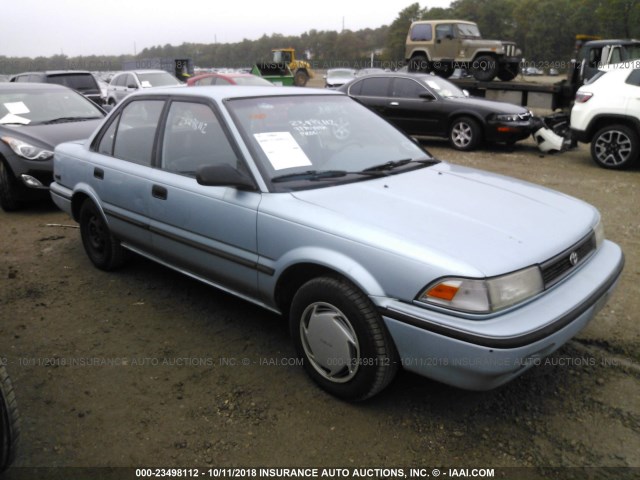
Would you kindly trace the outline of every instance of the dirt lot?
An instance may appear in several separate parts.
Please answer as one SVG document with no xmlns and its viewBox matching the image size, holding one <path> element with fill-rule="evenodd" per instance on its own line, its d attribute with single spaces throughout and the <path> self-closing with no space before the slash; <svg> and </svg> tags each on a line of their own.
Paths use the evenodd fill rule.
<svg viewBox="0 0 640 480">
<path fill-rule="evenodd" d="M 526 478 L 547 478 L 544 467 L 640 467 L 640 287 L 640 171 L 616 172 L 601 170 L 591 162 L 586 147 L 560 155 L 540 155 L 532 142 L 465 154 L 456 153 L 437 140 L 426 145 L 439 158 L 536 182 L 594 203 L 602 212 L 608 237 L 624 247 L 627 263 L 617 293 L 587 329 L 547 361 L 501 389 L 483 393 L 460 391 L 405 372 L 385 392 L 365 404 L 345 404 L 320 391 L 305 375 L 301 367 L 289 364 L 293 354 L 285 322 L 279 317 L 137 257 L 116 274 L 95 270 L 85 255 L 74 222 L 50 205 L 41 205 L 13 214 L 0 213 L 0 350 L 12 378 L 22 416 L 22 440 L 16 467 L 110 466 L 153 467 L 408 467 L 472 468 L 529 467 Z M 639 470 L 580 472 L 566 469 L 555 478 L 632 478 Z M 8 478 L 16 478 L 20 471 L 9 471 Z"/>
</svg>

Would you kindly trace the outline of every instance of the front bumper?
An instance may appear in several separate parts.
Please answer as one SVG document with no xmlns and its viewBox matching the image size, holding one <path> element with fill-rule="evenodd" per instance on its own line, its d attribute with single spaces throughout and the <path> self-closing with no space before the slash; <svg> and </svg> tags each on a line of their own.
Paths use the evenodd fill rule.
<svg viewBox="0 0 640 480">
<path fill-rule="evenodd" d="M 487 122 L 486 137 L 487 140 L 493 142 L 503 142 L 510 143 L 525 139 L 534 132 L 535 124 L 531 121 L 525 121 L 509 122 L 491 120 Z"/>
<path fill-rule="evenodd" d="M 473 390 L 487 390 L 501 385 L 518 376 L 560 347 L 585 327 L 606 302 L 618 280 L 624 266 L 624 258 L 620 247 L 606 240 L 593 257 L 571 276 L 523 306 L 485 320 L 469 320 L 426 309 L 415 305 L 393 302 L 380 307 L 383 318 L 398 350 L 402 365 L 406 369 L 453 386 Z"/>
</svg>

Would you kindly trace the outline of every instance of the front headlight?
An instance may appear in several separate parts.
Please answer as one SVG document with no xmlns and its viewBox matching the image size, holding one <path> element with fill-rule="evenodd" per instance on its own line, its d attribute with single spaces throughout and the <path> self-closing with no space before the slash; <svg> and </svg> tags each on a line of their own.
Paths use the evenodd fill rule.
<svg viewBox="0 0 640 480">
<path fill-rule="evenodd" d="M 14 152 L 18 155 L 29 160 L 47 160 L 53 156 L 53 152 L 42 148 L 31 145 L 21 140 L 10 137 L 2 137 L 2 141 L 9 145 Z"/>
<path fill-rule="evenodd" d="M 492 117 L 495 121 L 510 122 L 516 122 L 520 120 L 519 116 L 516 114 L 496 114 Z"/>
<path fill-rule="evenodd" d="M 507 308 L 534 296 L 543 291 L 544 285 L 540 270 L 536 265 L 513 273 L 487 279 L 449 278 L 441 279 L 427 287 L 419 296 L 418 300 L 422 302 L 465 312 L 483 314 L 490 313 Z"/>
</svg>

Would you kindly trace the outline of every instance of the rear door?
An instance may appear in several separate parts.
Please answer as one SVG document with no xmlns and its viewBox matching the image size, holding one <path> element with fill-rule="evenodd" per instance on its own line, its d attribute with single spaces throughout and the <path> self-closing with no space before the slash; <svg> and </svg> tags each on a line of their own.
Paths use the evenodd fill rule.
<svg viewBox="0 0 640 480">
<path fill-rule="evenodd" d="M 100 198 L 102 207 L 111 229 L 117 237 L 130 244 L 148 250 L 151 244 L 149 209 L 151 190 L 152 159 L 155 151 L 156 133 L 165 103 L 163 99 L 147 99 L 129 102 L 104 130 L 96 141 L 86 178 Z"/>
</svg>

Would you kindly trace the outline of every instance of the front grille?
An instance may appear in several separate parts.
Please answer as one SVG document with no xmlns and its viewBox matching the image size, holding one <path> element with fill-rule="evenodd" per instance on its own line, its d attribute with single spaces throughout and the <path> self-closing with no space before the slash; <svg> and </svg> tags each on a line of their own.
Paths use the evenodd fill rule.
<svg viewBox="0 0 640 480">
<path fill-rule="evenodd" d="M 504 50 L 507 57 L 511 57 L 516 56 L 516 46 L 515 44 L 503 43 Z"/>
<path fill-rule="evenodd" d="M 561 280 L 582 263 L 592 254 L 596 247 L 595 234 L 592 232 L 577 243 L 565 251 L 542 264 L 541 267 L 545 289 L 552 286 Z"/>
</svg>

